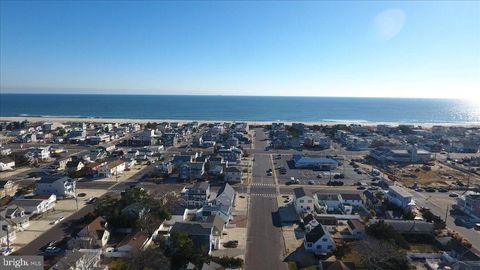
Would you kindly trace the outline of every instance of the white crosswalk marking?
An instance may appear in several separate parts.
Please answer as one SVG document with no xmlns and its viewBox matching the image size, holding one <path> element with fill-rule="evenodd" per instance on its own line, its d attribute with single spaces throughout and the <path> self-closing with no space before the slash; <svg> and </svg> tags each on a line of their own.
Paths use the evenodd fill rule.
<svg viewBox="0 0 480 270">
<path fill-rule="evenodd" d="M 263 194 L 253 193 L 248 194 L 251 196 L 262 197 L 275 198 L 278 196 L 275 194 Z"/>
<path fill-rule="evenodd" d="M 275 184 L 271 184 L 257 183 L 252 183 L 251 186 L 268 186 L 273 187 L 277 186 Z"/>
</svg>

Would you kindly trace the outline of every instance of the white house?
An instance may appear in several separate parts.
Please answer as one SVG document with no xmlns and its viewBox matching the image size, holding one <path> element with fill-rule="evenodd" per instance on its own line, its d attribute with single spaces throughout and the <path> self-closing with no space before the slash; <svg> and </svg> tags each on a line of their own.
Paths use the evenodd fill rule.
<svg viewBox="0 0 480 270">
<path fill-rule="evenodd" d="M 109 162 L 100 169 L 99 174 L 105 177 L 110 177 L 118 175 L 124 172 L 126 165 L 126 163 L 122 160 L 115 160 L 110 162 Z"/>
<path fill-rule="evenodd" d="M 477 220 L 480 221 L 480 193 L 468 192 L 467 193 L 457 198 L 457 202 L 455 206 L 458 209 L 464 212 L 472 217 Z"/>
<path fill-rule="evenodd" d="M 22 231 L 26 229 L 30 225 L 29 221 L 29 217 L 25 214 L 25 209 L 19 206 L 12 204 L 14 205 L 10 205 L 3 207 L 0 211 L 0 217 L 10 221 L 10 224 L 14 226 L 15 230 L 20 231 Z"/>
<path fill-rule="evenodd" d="M 19 199 L 13 201 L 9 203 L 9 206 L 14 205 L 21 207 L 25 210 L 25 214 L 35 215 L 36 214 L 40 214 L 45 212 L 51 209 L 55 206 L 55 203 L 51 204 L 49 200 L 39 199 Z"/>
<path fill-rule="evenodd" d="M 315 194 L 316 199 L 319 205 L 325 205 L 327 206 L 327 210 L 332 211 L 339 209 L 341 209 L 342 203 L 343 203 L 341 195 L 337 193 L 338 194 L 322 193 L 319 193 Z"/>
<path fill-rule="evenodd" d="M 403 188 L 399 186 L 391 185 L 393 186 L 390 186 L 388 191 L 386 195 L 386 199 L 390 202 L 404 209 L 413 209 L 416 205 L 414 200 L 413 199 L 413 195 Z"/>
<path fill-rule="evenodd" d="M 311 213 L 302 218 L 305 228 L 305 232 L 309 232 L 314 228 L 320 224 L 323 225 L 324 228 L 331 233 L 335 233 L 338 222 L 336 217 L 334 216 L 316 215 Z"/>
<path fill-rule="evenodd" d="M 295 198 L 294 199 L 294 203 L 297 213 L 306 213 L 314 211 L 315 207 L 315 198 L 311 194 L 306 192 L 304 188 L 300 187 L 301 188 L 297 188 L 293 189 Z"/>
<path fill-rule="evenodd" d="M 76 182 L 72 179 L 67 176 L 61 175 L 51 175 L 53 176 L 44 177 L 40 179 L 40 180 L 36 182 L 35 195 L 49 195 L 53 194 L 60 198 L 70 198 L 76 196 Z"/>
<path fill-rule="evenodd" d="M 50 147 L 48 146 L 44 147 L 35 147 L 29 148 L 29 151 L 33 157 L 37 158 L 43 161 L 49 160 L 50 158 Z"/>
<path fill-rule="evenodd" d="M 242 176 L 242 172 L 239 168 L 235 167 L 229 167 L 224 170 L 224 181 L 230 183 L 240 183 L 241 181 Z"/>
<path fill-rule="evenodd" d="M 345 204 L 350 205 L 354 207 L 359 207 L 363 205 L 363 199 L 361 195 L 357 193 L 342 193 L 341 195 L 342 203 Z"/>
<path fill-rule="evenodd" d="M 323 227 L 324 226 L 320 224 L 315 227 L 309 232 L 305 234 L 304 239 L 304 246 L 307 251 L 312 252 L 316 254 L 327 254 L 332 252 L 336 249 L 336 245 L 331 235 L 328 230 Z"/>
</svg>

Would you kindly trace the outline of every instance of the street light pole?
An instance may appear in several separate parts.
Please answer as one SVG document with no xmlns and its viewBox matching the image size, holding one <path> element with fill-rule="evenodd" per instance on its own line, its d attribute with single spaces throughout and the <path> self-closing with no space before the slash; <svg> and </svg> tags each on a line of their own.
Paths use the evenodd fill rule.
<svg viewBox="0 0 480 270">
<path fill-rule="evenodd" d="M 79 209 L 78 204 L 78 198 L 76 184 L 76 180 L 74 180 L 75 187 L 74 188 L 75 197 L 76 207 L 77 211 Z"/>
</svg>

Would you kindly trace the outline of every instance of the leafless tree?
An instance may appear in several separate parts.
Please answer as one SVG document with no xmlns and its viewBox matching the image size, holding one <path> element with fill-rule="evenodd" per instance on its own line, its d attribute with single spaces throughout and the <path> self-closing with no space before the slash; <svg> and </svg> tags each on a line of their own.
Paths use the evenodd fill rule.
<svg viewBox="0 0 480 270">
<path fill-rule="evenodd" d="M 356 248 L 360 254 L 362 265 L 368 269 L 377 270 L 389 269 L 394 270 L 399 270 L 408 269 L 408 261 L 404 252 L 389 242 L 375 239 L 371 238 L 368 238 L 356 244 Z"/>
</svg>

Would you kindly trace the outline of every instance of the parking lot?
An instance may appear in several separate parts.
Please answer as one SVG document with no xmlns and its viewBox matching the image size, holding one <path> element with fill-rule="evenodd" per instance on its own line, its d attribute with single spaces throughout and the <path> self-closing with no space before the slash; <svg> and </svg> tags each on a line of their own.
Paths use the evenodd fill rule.
<svg viewBox="0 0 480 270">
<path fill-rule="evenodd" d="M 342 162 L 342 165 L 332 171 L 316 171 L 312 169 L 298 169 L 294 168 L 291 154 L 272 154 L 271 156 L 274 162 L 277 177 L 280 184 L 286 184 L 292 177 L 299 180 L 301 184 L 326 185 L 329 180 L 340 180 L 344 182 L 344 185 L 353 185 L 358 182 L 370 182 L 371 177 L 363 172 L 361 175 L 355 172 L 353 167 L 346 162 Z M 346 177 L 342 179 L 335 179 L 336 174 L 342 174 Z M 280 168 L 285 168 L 284 173 L 280 173 Z"/>
</svg>

